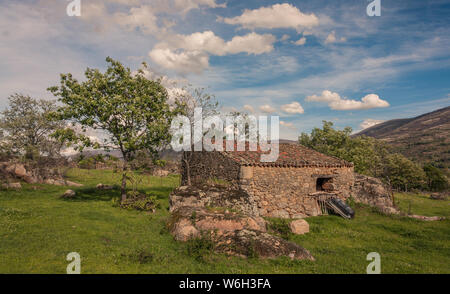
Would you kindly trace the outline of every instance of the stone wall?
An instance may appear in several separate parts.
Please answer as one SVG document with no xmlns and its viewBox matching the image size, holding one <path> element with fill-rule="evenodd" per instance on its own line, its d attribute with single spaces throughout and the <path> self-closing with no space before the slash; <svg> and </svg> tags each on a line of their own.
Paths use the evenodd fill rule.
<svg viewBox="0 0 450 294">
<path fill-rule="evenodd" d="M 172 212 L 183 206 L 194 207 L 219 207 L 228 208 L 238 212 L 253 216 L 259 216 L 259 212 L 255 202 L 251 201 L 251 197 L 243 190 L 220 186 L 218 185 L 205 185 L 201 186 L 182 186 L 172 191 L 169 197 L 169 211 Z"/>
<path fill-rule="evenodd" d="M 191 183 L 194 185 L 208 180 L 209 179 L 217 179 L 226 181 L 232 186 L 239 189 L 239 178 L 240 168 L 239 164 L 235 162 L 215 151 L 211 152 L 202 151 L 200 152 L 185 152 L 183 159 L 187 156 L 189 163 L 189 169 L 191 177 Z M 182 159 L 181 167 L 182 185 L 187 185 L 187 169 L 185 161 Z"/>
<path fill-rule="evenodd" d="M 326 167 L 270 167 L 242 166 L 240 175 L 241 188 L 248 193 L 252 200 L 257 203 L 260 215 L 272 217 L 295 218 L 299 218 L 310 216 L 320 215 L 321 211 L 315 193 L 319 192 L 316 190 L 317 178 L 326 178 L 331 182 L 333 191 L 328 191 L 341 199 L 346 200 L 350 195 L 354 179 L 353 172 L 353 167 L 330 168 Z"/>
<path fill-rule="evenodd" d="M 318 197 L 336 197 L 345 200 L 351 196 L 357 202 L 379 207 L 393 207 L 392 198 L 387 187 L 378 179 L 354 174 L 353 167 L 279 167 L 241 166 L 236 162 L 218 152 L 189 152 L 189 156 L 191 179 L 193 185 L 201 185 L 209 179 L 216 179 L 226 181 L 229 189 L 239 191 L 239 197 L 212 197 L 211 204 L 236 208 L 250 214 L 272 217 L 293 218 L 300 218 L 322 214 L 321 207 L 317 201 Z M 182 185 L 187 185 L 187 175 L 186 164 L 182 160 Z M 321 179 L 323 191 L 317 191 L 317 178 Z M 218 203 L 217 199 L 223 199 L 223 203 Z"/>
</svg>

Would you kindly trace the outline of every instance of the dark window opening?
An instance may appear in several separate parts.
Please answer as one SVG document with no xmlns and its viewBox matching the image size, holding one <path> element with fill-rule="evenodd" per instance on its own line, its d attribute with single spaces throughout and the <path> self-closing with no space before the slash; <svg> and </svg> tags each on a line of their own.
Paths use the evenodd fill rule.
<svg viewBox="0 0 450 294">
<path fill-rule="evenodd" d="M 316 191 L 332 191 L 334 190 L 333 179 L 334 178 L 317 178 L 316 185 Z"/>
</svg>

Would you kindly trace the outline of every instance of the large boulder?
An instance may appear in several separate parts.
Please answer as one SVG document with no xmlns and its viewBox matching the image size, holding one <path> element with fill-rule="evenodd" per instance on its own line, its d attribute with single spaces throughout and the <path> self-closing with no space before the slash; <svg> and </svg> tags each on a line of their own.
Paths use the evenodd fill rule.
<svg viewBox="0 0 450 294">
<path fill-rule="evenodd" d="M 182 206 L 172 212 L 171 218 L 169 222 L 169 229 L 175 240 L 182 241 L 187 241 L 195 238 L 208 237 L 214 242 L 216 252 L 245 257 L 252 256 L 257 256 L 263 258 L 274 258 L 280 256 L 287 256 L 293 259 L 304 259 L 315 260 L 308 251 L 295 243 L 289 242 L 279 237 L 271 235 L 266 232 L 266 223 L 263 218 L 256 216 L 249 216 L 237 212 L 233 212 L 225 208 L 211 208 Z"/>
<path fill-rule="evenodd" d="M 26 166 L 20 163 L 16 163 L 6 162 L 8 163 L 3 163 L 2 167 L 7 174 L 7 176 L 17 179 L 19 179 L 23 180 L 28 183 L 33 184 L 38 182 L 37 178 L 35 177 L 31 171 L 27 171 Z"/>
<path fill-rule="evenodd" d="M 357 202 L 377 207 L 383 210 L 387 207 L 394 207 L 394 205 L 391 192 L 389 187 L 383 183 L 380 179 L 363 175 L 357 174 L 355 172 L 355 182 L 352 188 L 351 197 Z"/>
<path fill-rule="evenodd" d="M 24 166 L 23 164 L 13 164 L 8 167 L 7 167 L 6 171 L 9 172 L 17 177 L 22 178 L 27 175 L 28 175 L 27 171 Z"/>
<path fill-rule="evenodd" d="M 297 234 L 299 235 L 304 234 L 309 232 L 309 225 L 305 220 L 301 219 L 299 219 L 292 221 L 289 225 L 289 227 L 292 233 Z"/>
<path fill-rule="evenodd" d="M 172 231 L 176 230 L 180 231 L 182 227 L 192 226 L 200 232 L 205 232 L 212 231 L 220 233 L 246 229 L 266 232 L 266 223 L 264 219 L 260 217 L 244 215 L 236 212 L 231 212 L 225 208 L 208 208 L 183 206 L 172 213 L 171 222 L 168 223 Z"/>
<path fill-rule="evenodd" d="M 265 232 L 248 230 L 235 230 L 237 231 L 227 232 L 217 237 L 215 250 L 222 253 L 244 257 L 252 256 L 262 258 L 275 258 L 283 256 L 298 260 L 315 260 L 308 250 L 307 250 L 295 243 L 287 241 L 279 237 L 271 235 Z"/>
</svg>

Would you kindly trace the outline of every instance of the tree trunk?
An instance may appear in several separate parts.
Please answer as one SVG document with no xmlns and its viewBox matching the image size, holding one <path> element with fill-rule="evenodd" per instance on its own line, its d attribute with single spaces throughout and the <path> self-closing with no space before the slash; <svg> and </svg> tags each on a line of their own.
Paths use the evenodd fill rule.
<svg viewBox="0 0 450 294">
<path fill-rule="evenodd" d="M 122 176 L 121 193 L 121 199 L 122 201 L 126 200 L 127 196 L 126 194 L 126 190 L 127 172 L 127 165 L 125 161 L 124 164 L 122 172 Z"/>
<path fill-rule="evenodd" d="M 191 182 L 190 171 L 189 161 L 187 159 L 183 159 L 185 164 L 186 171 L 187 183 L 188 186 L 191 186 Z"/>
</svg>

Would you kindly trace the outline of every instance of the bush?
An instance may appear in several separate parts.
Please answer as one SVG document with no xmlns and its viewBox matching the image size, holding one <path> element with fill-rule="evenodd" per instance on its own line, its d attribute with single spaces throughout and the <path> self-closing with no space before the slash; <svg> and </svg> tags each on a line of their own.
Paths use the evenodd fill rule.
<svg viewBox="0 0 450 294">
<path fill-rule="evenodd" d="M 206 257 L 207 257 L 211 255 L 214 251 L 215 247 L 215 245 L 213 241 L 209 232 L 205 233 L 204 232 L 201 236 L 187 241 L 186 246 L 187 254 L 192 257 L 196 260 L 202 262 L 206 262 L 205 256 Z"/>
<path fill-rule="evenodd" d="M 137 210 L 141 211 L 145 211 L 154 212 L 161 207 L 158 201 L 156 196 L 146 194 L 142 194 L 136 191 L 131 191 L 127 193 L 127 199 L 121 201 L 120 206 L 121 208 Z M 113 205 L 117 205 L 117 200 L 113 200 Z"/>
<path fill-rule="evenodd" d="M 289 240 L 291 236 L 291 229 L 290 231 L 289 224 L 290 220 L 286 219 L 278 218 L 274 218 L 269 220 L 268 225 L 268 231 L 272 233 L 279 236 L 284 239 Z"/>
<path fill-rule="evenodd" d="M 95 165 L 96 163 L 94 158 L 90 157 L 86 158 L 84 158 L 79 161 L 78 164 L 79 168 L 84 169 L 95 169 Z"/>
</svg>

